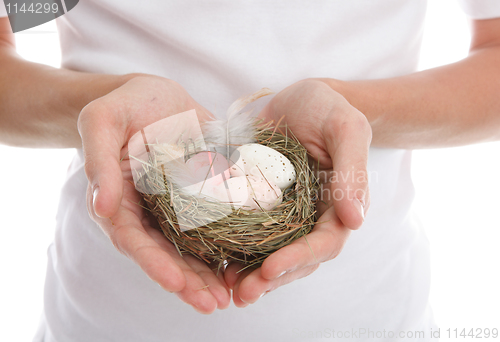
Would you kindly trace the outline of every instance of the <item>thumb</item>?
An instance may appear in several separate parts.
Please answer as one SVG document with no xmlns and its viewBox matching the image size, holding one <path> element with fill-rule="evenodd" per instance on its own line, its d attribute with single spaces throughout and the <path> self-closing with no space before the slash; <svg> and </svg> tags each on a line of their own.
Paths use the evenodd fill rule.
<svg viewBox="0 0 500 342">
<path fill-rule="evenodd" d="M 332 158 L 333 168 L 333 173 L 331 178 L 329 179 L 330 187 L 325 187 L 327 194 L 323 193 L 323 200 L 333 204 L 336 213 L 344 225 L 352 229 L 357 229 L 362 225 L 369 203 L 368 175 L 367 170 L 368 153 L 372 135 L 371 128 L 364 115 L 352 107 L 353 114 L 349 112 L 348 119 L 344 116 L 336 123 L 332 123 L 331 127 L 324 127 L 331 134 L 325 133 L 328 152 Z"/>
<path fill-rule="evenodd" d="M 120 165 L 120 152 L 123 146 L 126 128 L 122 120 L 116 120 L 120 117 L 115 113 L 105 107 L 91 103 L 84 108 L 81 113 L 78 120 L 78 129 L 82 139 L 82 143 L 85 160 L 85 172 L 88 178 L 90 191 L 93 196 L 92 207 L 94 214 L 100 217 L 111 217 L 117 212 L 122 199 L 123 187 L 123 177 Z"/>
</svg>

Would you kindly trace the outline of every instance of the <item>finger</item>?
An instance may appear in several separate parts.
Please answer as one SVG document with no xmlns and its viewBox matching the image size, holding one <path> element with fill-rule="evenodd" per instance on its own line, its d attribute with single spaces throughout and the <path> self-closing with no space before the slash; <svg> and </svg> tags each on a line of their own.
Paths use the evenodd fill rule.
<svg viewBox="0 0 500 342">
<path fill-rule="evenodd" d="M 314 265 L 308 266 L 286 274 L 274 280 L 269 280 L 262 277 L 260 268 L 252 272 L 241 277 L 235 286 L 233 293 L 233 301 L 240 303 L 240 306 L 243 307 L 249 304 L 253 304 L 266 294 L 280 287 L 307 276 L 314 272 L 319 267 L 319 263 Z"/>
<path fill-rule="evenodd" d="M 224 272 L 224 278 L 226 283 L 230 289 L 233 289 L 235 284 L 240 276 L 241 276 L 240 270 L 244 268 L 246 266 L 238 262 L 234 262 L 229 262 Z"/>
<path fill-rule="evenodd" d="M 242 281 L 244 279 L 248 276 L 254 272 L 258 272 L 256 271 L 260 269 L 248 268 L 238 273 L 238 278 L 233 287 L 233 303 L 234 303 L 236 307 L 241 308 L 247 307 L 249 303 L 244 303 L 246 302 L 242 301 L 239 295 L 239 288 Z"/>
<path fill-rule="evenodd" d="M 224 309 L 228 308 L 231 302 L 231 290 L 225 281 L 225 270 L 223 265 L 219 265 L 218 261 L 212 263 L 207 266 L 213 271 L 221 285 L 224 287 L 223 298 L 225 302 L 223 302 L 217 295 L 216 297 L 218 301 L 218 309 Z"/>
<path fill-rule="evenodd" d="M 115 247 L 123 254 L 138 264 L 148 277 L 158 284 L 167 291 L 174 292 L 181 291 L 186 285 L 186 280 L 183 272 L 168 252 L 163 249 L 159 245 L 146 231 L 142 225 L 138 217 L 129 210 L 123 207 L 119 207 L 118 213 L 108 220 L 101 218 L 99 223 Z"/>
<path fill-rule="evenodd" d="M 230 295 L 225 283 L 218 278 L 205 263 L 193 257 L 182 257 L 172 243 L 168 241 L 162 232 L 152 226 L 158 223 L 150 217 L 145 216 L 141 221 L 145 231 L 149 236 L 159 247 L 163 251 L 172 259 L 171 264 L 178 267 L 183 277 L 185 286 L 178 291 L 165 286 L 153 276 L 148 273 L 149 271 L 143 267 L 142 268 L 153 280 L 158 282 L 160 286 L 172 292 L 177 292 L 176 294 L 181 300 L 190 305 L 196 310 L 201 313 L 206 314 L 212 313 L 218 307 L 222 309 L 228 307 L 230 303 Z M 133 214 L 137 206 L 132 206 L 128 211 Z M 122 220 L 113 218 L 117 223 Z M 166 270 L 164 274 L 167 275 L 170 271 Z M 121 246 L 116 247 L 123 252 Z"/>
<path fill-rule="evenodd" d="M 282 248 L 267 257 L 262 265 L 262 277 L 269 280 L 276 279 L 286 273 L 290 273 L 300 269 L 333 259 L 340 253 L 348 238 L 351 231 L 341 223 L 336 214 L 334 208 L 330 207 L 324 212 L 311 232 L 305 236 Z"/>
<path fill-rule="evenodd" d="M 369 201 L 367 164 L 369 147 L 371 142 L 371 129 L 366 117 L 354 108 L 349 108 L 345 116 L 337 113 L 331 115 L 336 119 L 327 120 L 330 124 L 323 128 L 328 151 L 333 161 L 333 176 L 329 180 L 331 187 L 326 189 L 322 192 L 322 200 L 333 205 L 340 220 L 349 228 L 356 229 L 362 225 Z"/>
<path fill-rule="evenodd" d="M 93 200 L 92 203 L 93 210 L 98 217 L 111 217 L 116 213 L 120 204 L 122 196 L 123 180 L 121 169 L 119 164 L 120 158 L 120 152 L 124 144 L 123 139 L 125 135 L 125 128 L 120 120 L 116 120 L 117 114 L 101 105 L 96 105 L 92 103 L 83 109 L 79 117 L 78 124 L 78 129 L 82 139 L 82 143 L 85 160 L 85 172 L 89 181 Z"/>
<path fill-rule="evenodd" d="M 209 291 L 216 300 L 218 309 L 225 309 L 229 307 L 230 303 L 230 291 L 224 280 L 223 269 L 218 269 L 215 263 L 209 265 L 193 256 L 188 255 L 183 258 L 190 267 L 201 279 L 204 284 L 204 289 Z"/>
<path fill-rule="evenodd" d="M 193 271 L 189 268 L 185 268 L 186 286 L 183 290 L 175 293 L 183 302 L 187 303 L 193 307 L 197 312 L 204 314 L 210 314 L 214 312 L 217 307 L 217 300 L 208 289 L 207 286 L 200 277 L 200 276 Z"/>
<path fill-rule="evenodd" d="M 153 228 L 147 228 L 148 234 L 157 242 L 159 246 L 169 254 L 181 270 L 186 280 L 186 284 L 184 288 L 176 294 L 181 300 L 190 305 L 197 311 L 203 314 L 211 314 L 217 307 L 224 308 L 229 306 L 230 298 L 228 290 L 210 268 L 207 264 L 189 255 L 181 256 L 173 244 L 166 239 L 163 233 Z"/>
<path fill-rule="evenodd" d="M 191 305 L 197 312 L 204 314 L 212 314 L 219 305 L 217 296 L 222 296 L 222 292 L 217 290 L 215 287 L 217 287 L 215 277 L 210 277 L 208 273 L 213 273 L 209 268 L 208 270 L 193 262 L 194 256 L 186 256 L 183 258 L 185 263 L 180 263 L 181 268 L 183 269 L 186 280 L 186 284 L 185 288 L 175 294 L 181 299 L 181 300 Z M 227 300 L 220 300 L 224 303 L 220 306 L 226 305 Z"/>
</svg>

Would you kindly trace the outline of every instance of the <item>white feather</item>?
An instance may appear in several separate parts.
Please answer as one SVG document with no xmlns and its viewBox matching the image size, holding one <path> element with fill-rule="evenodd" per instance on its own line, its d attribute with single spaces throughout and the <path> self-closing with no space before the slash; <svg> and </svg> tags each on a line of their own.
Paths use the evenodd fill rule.
<svg viewBox="0 0 500 342">
<path fill-rule="evenodd" d="M 242 145 L 255 142 L 255 135 L 254 118 L 250 112 L 240 113 L 246 105 L 262 97 L 273 93 L 269 88 L 263 88 L 258 91 L 248 96 L 240 98 L 231 105 L 228 110 L 225 118 L 206 122 L 202 126 L 203 135 L 208 149 L 215 150 L 223 155 L 229 160 L 232 153 L 235 149 Z"/>
<path fill-rule="evenodd" d="M 161 173 L 173 182 L 173 184 L 179 188 L 183 188 L 192 184 L 193 172 L 185 163 L 185 150 L 183 146 L 181 146 L 170 144 L 154 144 L 156 145 L 151 145 L 157 165 L 159 165 L 159 169 L 157 171 Z"/>
<path fill-rule="evenodd" d="M 206 145 L 207 151 L 215 151 L 222 154 L 229 161 L 232 153 L 240 146 L 246 144 L 255 142 L 255 133 L 254 118 L 250 112 L 241 113 L 245 106 L 259 98 L 273 93 L 270 89 L 264 88 L 251 95 L 240 98 L 231 105 L 228 110 L 225 118 L 206 122 L 201 127 L 205 144 L 200 141 L 192 141 L 189 147 L 185 143 L 169 144 L 152 144 L 150 147 L 156 159 L 156 163 L 162 168 L 158 172 L 164 173 L 177 187 L 189 189 L 194 180 L 194 171 L 186 163 L 186 159 L 190 157 L 192 153 L 199 152 L 206 149 L 204 148 L 200 149 L 202 145 Z"/>
</svg>

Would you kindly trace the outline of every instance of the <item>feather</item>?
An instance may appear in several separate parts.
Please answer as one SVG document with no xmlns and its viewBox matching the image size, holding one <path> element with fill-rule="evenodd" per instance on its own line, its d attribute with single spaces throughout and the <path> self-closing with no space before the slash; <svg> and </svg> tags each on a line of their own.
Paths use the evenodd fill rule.
<svg viewBox="0 0 500 342">
<path fill-rule="evenodd" d="M 231 105 L 227 111 L 225 118 L 205 122 L 202 126 L 202 130 L 206 145 L 209 150 L 214 150 L 226 157 L 229 161 L 232 152 L 238 147 L 242 145 L 255 142 L 255 135 L 254 118 L 251 114 L 251 111 L 240 113 L 246 105 L 262 97 L 273 93 L 269 88 L 263 88 L 258 91 L 248 96 L 240 98 Z"/>
<path fill-rule="evenodd" d="M 145 133 L 153 136 L 146 140 L 144 135 L 138 137 L 138 144 L 144 143 L 148 145 L 151 152 L 151 157 L 155 158 L 155 165 L 162 167 L 157 172 L 167 178 L 179 189 L 183 189 L 189 192 L 194 189 L 193 185 L 205 181 L 210 178 L 208 173 L 200 178 L 197 163 L 190 165 L 189 161 L 201 151 L 210 151 L 219 153 L 229 161 L 232 151 L 242 145 L 255 142 L 255 130 L 254 117 L 248 112 L 241 113 L 245 106 L 261 97 L 271 94 L 273 92 L 266 87 L 250 95 L 239 99 L 232 104 L 227 111 L 225 118 L 206 122 L 201 125 L 201 131 L 195 129 L 190 131 L 193 136 L 185 137 L 183 132 L 176 141 L 170 141 L 166 138 L 159 140 L 164 142 L 148 143 L 155 140 L 154 134 L 162 131 L 162 125 L 172 125 L 171 121 L 162 121 Z"/>
<path fill-rule="evenodd" d="M 185 162 L 185 148 L 182 146 L 170 144 L 155 144 L 150 146 L 152 149 L 152 155 L 156 159 L 155 164 L 162 168 L 156 171 L 171 180 L 176 187 L 181 188 L 187 187 L 193 183 L 193 172 Z"/>
</svg>

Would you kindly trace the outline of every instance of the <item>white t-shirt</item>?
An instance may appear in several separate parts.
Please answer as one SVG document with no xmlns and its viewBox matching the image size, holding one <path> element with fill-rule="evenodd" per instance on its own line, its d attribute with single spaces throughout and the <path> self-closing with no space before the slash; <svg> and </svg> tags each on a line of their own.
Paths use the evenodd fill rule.
<svg viewBox="0 0 500 342">
<path fill-rule="evenodd" d="M 59 207 L 55 240 L 49 249 L 44 314 L 35 342 L 164 341 L 294 341 L 331 339 L 351 341 L 430 341 L 430 331 L 435 328 L 428 302 L 430 275 L 428 242 L 411 210 L 414 191 L 410 176 L 411 151 L 371 148 L 369 162 L 371 207 L 364 226 L 353 233 L 341 255 L 335 260 L 325 263 L 313 274 L 276 290 L 244 309 L 233 307 L 207 316 L 198 314 L 174 295 L 160 289 L 134 263 L 118 253 L 87 213 L 85 198 L 87 182 L 83 169 L 83 157 L 80 149 L 71 164 Z M 266 86 L 277 92 L 299 80 L 311 77 L 331 77 L 345 80 L 386 78 L 412 73 L 416 70 L 426 5 L 425 1 L 380 0 L 256 1 L 249 2 L 229 0 L 199 1 L 180 1 L 82 0 L 71 12 L 57 20 L 61 38 L 64 67 L 80 71 L 120 74 L 135 72 L 150 73 L 177 80 L 202 106 L 221 113 L 237 98 Z M 468 14 L 476 18 L 500 17 L 500 3 L 496 0 L 461 0 Z M 410 333 L 420 338 L 404 338 Z"/>
</svg>

